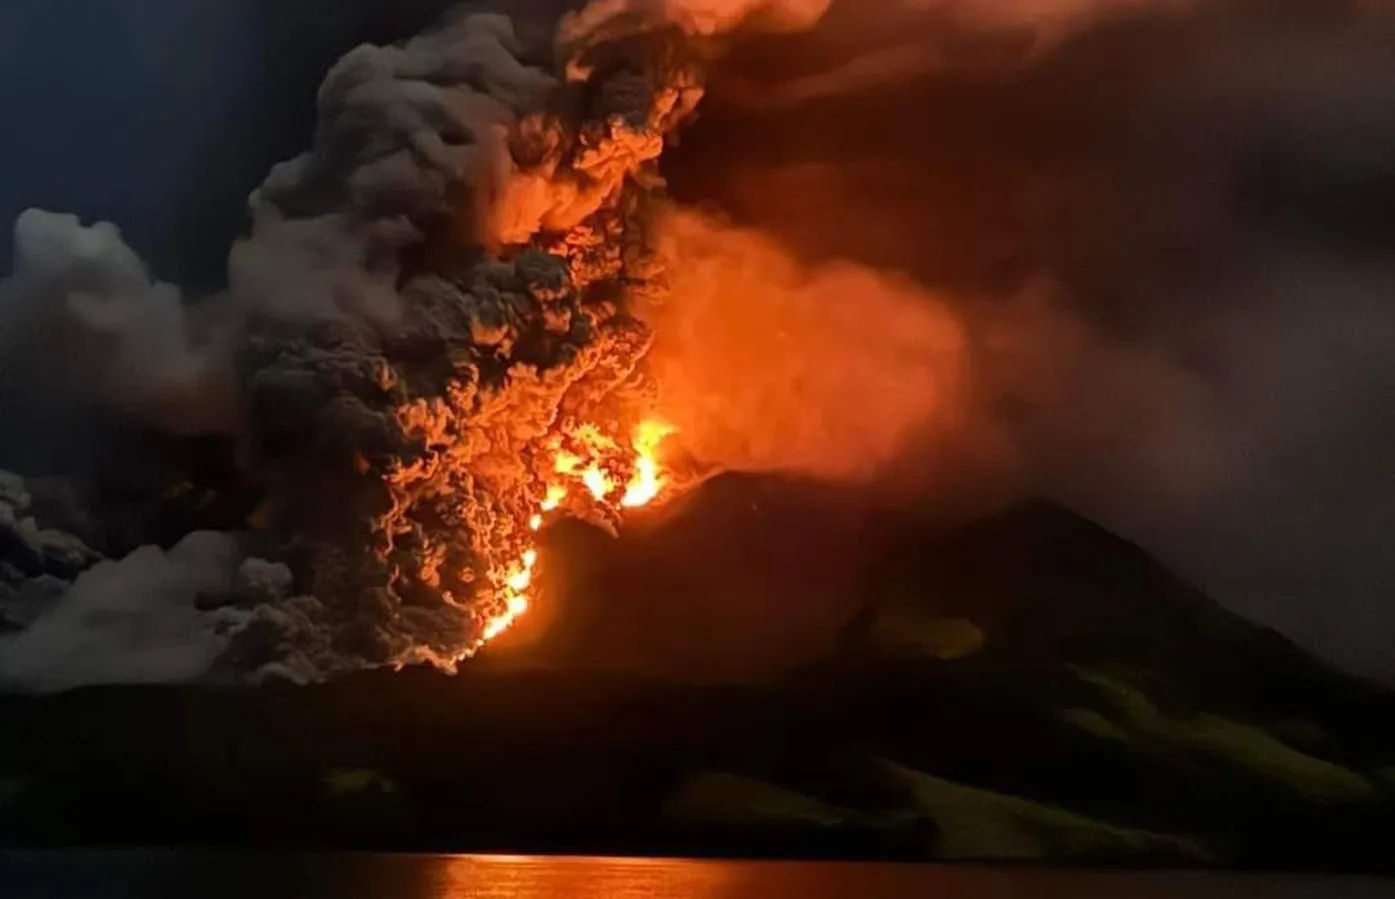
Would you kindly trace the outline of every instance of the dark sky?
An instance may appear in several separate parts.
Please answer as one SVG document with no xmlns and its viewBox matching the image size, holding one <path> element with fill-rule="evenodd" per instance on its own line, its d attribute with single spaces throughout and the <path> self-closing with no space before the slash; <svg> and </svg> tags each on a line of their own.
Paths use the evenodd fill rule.
<svg viewBox="0 0 1395 899">
<path fill-rule="evenodd" d="M 220 282 L 227 248 L 242 223 L 244 199 L 276 161 L 298 154 L 309 140 L 316 87 L 331 62 L 357 42 L 388 40 L 411 34 L 431 21 L 446 4 L 443 0 L 357 0 L 23 0 L 0 3 L 0 107 L 8 124 L 0 151 L 0 218 L 6 230 L 22 208 L 37 206 L 116 222 L 159 277 L 198 289 Z M 9 270 L 11 247 L 7 236 L 0 251 L 0 272 Z"/>
</svg>

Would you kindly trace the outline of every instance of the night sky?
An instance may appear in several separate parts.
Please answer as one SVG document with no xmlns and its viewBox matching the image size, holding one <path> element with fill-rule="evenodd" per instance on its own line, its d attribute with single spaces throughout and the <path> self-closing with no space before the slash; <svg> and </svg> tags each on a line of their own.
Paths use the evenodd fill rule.
<svg viewBox="0 0 1395 899">
<path fill-rule="evenodd" d="M 0 154 L 3 170 L 19 175 L 0 182 L 0 220 L 10 223 L 21 210 L 33 205 L 116 222 L 159 277 L 196 290 L 220 286 L 228 245 L 243 226 L 245 199 L 274 163 L 302 151 L 312 133 L 314 94 L 328 66 L 356 43 L 389 41 L 415 33 L 449 4 L 440 0 L 340 2 L 317 0 L 226 2 L 222 0 L 15 0 L 0 7 L 0 102 L 10 123 Z M 7 239 L 0 251 L 0 269 L 9 270 L 11 248 Z"/>
</svg>

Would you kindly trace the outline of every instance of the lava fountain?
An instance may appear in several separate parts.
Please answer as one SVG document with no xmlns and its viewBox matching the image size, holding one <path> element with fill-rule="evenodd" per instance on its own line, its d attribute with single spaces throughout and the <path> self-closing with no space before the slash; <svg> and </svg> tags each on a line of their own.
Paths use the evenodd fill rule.
<svg viewBox="0 0 1395 899">
<path fill-rule="evenodd" d="M 529 518 L 529 530 L 536 533 L 544 527 L 551 515 L 573 511 L 595 521 L 598 509 L 604 519 L 617 523 L 624 510 L 640 509 L 660 501 L 669 482 L 659 455 L 664 442 L 676 429 L 659 419 L 645 419 L 634 428 L 628 448 L 590 422 L 565 430 L 548 441 L 547 448 L 552 459 L 544 493 Z M 502 610 L 489 618 L 471 651 L 472 655 L 509 630 L 530 608 L 540 556 L 537 545 L 532 542 L 506 570 L 502 583 L 495 585 L 495 606 Z"/>
</svg>

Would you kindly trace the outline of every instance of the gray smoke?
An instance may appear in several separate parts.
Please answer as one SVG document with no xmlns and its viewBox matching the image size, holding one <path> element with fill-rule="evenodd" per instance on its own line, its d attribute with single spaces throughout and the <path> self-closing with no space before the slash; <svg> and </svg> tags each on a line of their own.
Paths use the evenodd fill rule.
<svg viewBox="0 0 1395 899">
<path fill-rule="evenodd" d="M 153 280 L 138 255 L 125 244 L 117 227 L 105 222 L 86 228 L 73 216 L 30 210 L 21 215 L 14 226 L 14 274 L 0 283 L 0 358 L 5 359 L 6 391 L 32 390 L 54 403 L 86 402 L 95 397 L 174 433 L 200 432 L 228 426 L 231 419 L 225 365 L 217 339 L 183 301 L 179 288 Z"/>
<path fill-rule="evenodd" d="M 1008 466 L 955 466 L 951 480 L 1016 478 L 1019 490 L 1058 496 L 1138 541 L 1223 600 L 1351 667 L 1389 680 L 1395 633 L 1395 567 L 1383 544 L 1395 528 L 1391 403 L 1395 396 L 1390 204 L 1395 198 L 1395 22 L 1388 5 L 1299 0 L 1281 3 L 1215 1 L 1099 7 L 1092 15 L 1027 23 L 931 2 L 879 8 L 841 2 L 811 34 L 748 42 L 714 76 L 701 121 L 666 165 L 679 198 L 716 201 L 743 224 L 761 228 L 806 260 L 845 259 L 911 275 L 965 324 L 976 391 L 972 441 L 1007 447 Z"/>
<path fill-rule="evenodd" d="M 643 225 L 665 138 L 689 119 L 702 92 L 695 39 L 747 22 L 782 27 L 812 20 L 823 3 L 669 1 L 660 3 L 600 3 L 562 19 L 557 32 L 464 6 L 429 31 L 396 46 L 359 46 L 331 68 L 319 92 L 315 136 L 308 152 L 276 167 L 250 198 L 251 233 L 230 251 L 228 290 L 187 306 L 173 287 L 154 283 L 114 228 L 31 211 L 18 226 L 17 269 L 6 298 L 16 338 L 39 329 L 56 335 L 34 351 L 36 372 L 48 373 L 67 345 L 102 339 L 102 356 L 79 363 L 71 379 L 77 396 L 99 382 L 115 407 L 163 430 L 218 430 L 235 438 L 249 488 L 266 497 L 244 531 L 188 537 L 168 552 L 147 545 L 117 562 L 86 558 L 70 587 L 30 572 L 16 585 L 3 679 L 44 689 L 98 679 L 168 680 L 199 676 L 312 680 L 359 667 L 427 662 L 449 669 L 476 650 L 513 606 L 508 584 L 533 542 L 527 525 L 544 499 L 545 442 L 582 423 L 600 422 L 618 446 L 638 420 L 651 389 L 641 364 L 652 335 L 629 311 L 630 293 L 657 289 Z M 41 555 L 62 540 L 32 523 L 18 522 L 13 541 Z M 611 525 L 604 508 L 570 510 Z"/>
<path fill-rule="evenodd" d="M 201 592 L 230 588 L 239 557 L 235 540 L 225 535 L 204 532 L 191 534 L 168 552 L 152 546 L 142 548 L 118 561 L 102 561 L 78 576 L 71 585 L 63 585 L 61 594 L 38 599 L 21 595 L 16 603 L 21 609 L 28 603 L 47 604 L 28 627 L 14 636 L 0 638 L 0 684 L 44 690 L 62 689 L 86 684 L 120 682 L 183 682 L 206 673 L 227 644 L 225 630 L 234 623 L 201 613 L 195 602 Z"/>
<path fill-rule="evenodd" d="M 790 352 L 787 369 L 854 414 L 795 416 L 815 461 L 826 433 L 857 433 L 831 471 L 862 467 L 869 433 L 883 462 L 910 432 L 895 417 L 928 414 L 918 384 L 966 384 L 907 455 L 912 469 L 932 455 L 939 479 L 1059 496 L 1141 542 L 1224 599 L 1355 668 L 1388 677 L 1395 570 L 1383 546 L 1391 521 L 1395 336 L 1388 304 L 1395 27 L 1386 4 L 1321 0 L 842 2 L 812 32 L 745 37 L 721 60 L 701 120 L 664 167 L 680 200 L 716 201 L 795 272 L 767 304 L 773 320 L 802 294 L 879 298 L 828 316 L 802 311 L 796 331 L 809 346 L 839 347 L 837 321 L 856 321 L 859 373 L 886 382 L 886 402 L 851 406 L 831 368 Z M 497 587 L 522 545 L 519 523 L 539 501 L 537 442 L 568 420 L 628 418 L 653 391 L 642 364 L 652 335 L 629 314 L 629 294 L 658 291 L 648 229 L 663 139 L 691 116 L 710 49 L 679 36 L 754 25 L 777 32 L 814 23 L 826 3 L 603 0 L 558 23 L 461 12 L 404 45 L 355 49 L 325 77 L 311 149 L 276 168 L 250 199 L 251 233 L 230 252 L 228 291 L 193 303 L 153 280 L 114 229 L 31 212 L 18 227 L 16 274 L 0 290 L 1 390 L 77 407 L 94 402 L 169 432 L 224 432 L 237 442 L 249 489 L 267 497 L 247 528 L 101 562 L 110 510 L 6 498 L 2 578 L 0 668 L 13 683 L 50 687 L 73 683 L 46 661 L 88 646 L 87 678 L 282 677 L 306 681 L 367 665 L 456 662 L 499 609 Z M 856 310 L 903 320 L 896 368 L 877 364 L 884 343 Z M 788 393 L 774 377 L 739 413 L 761 413 Z M 783 448 L 735 433 L 741 452 L 763 466 Z"/>
</svg>

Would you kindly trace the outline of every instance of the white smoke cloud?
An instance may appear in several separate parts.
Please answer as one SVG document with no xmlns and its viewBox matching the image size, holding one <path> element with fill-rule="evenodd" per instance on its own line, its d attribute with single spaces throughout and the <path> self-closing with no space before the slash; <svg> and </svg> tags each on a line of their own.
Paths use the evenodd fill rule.
<svg viewBox="0 0 1395 899">
<path fill-rule="evenodd" d="M 14 274 L 0 284 L 0 356 L 9 379 L 28 377 L 64 393 L 104 396 L 108 401 L 172 432 L 219 430 L 228 424 L 230 410 L 226 401 L 226 359 L 199 335 L 200 327 L 176 287 L 152 279 L 141 259 L 124 241 L 118 228 L 106 222 L 84 227 L 76 216 L 31 209 L 21 214 L 14 227 Z"/>
<path fill-rule="evenodd" d="M 240 556 L 235 537 L 211 532 L 192 533 L 167 552 L 152 546 L 139 549 L 122 560 L 102 562 L 80 575 L 60 601 L 26 630 L 0 640 L 0 685 L 45 691 L 99 683 L 156 683 L 189 681 L 206 673 L 227 644 L 228 636 L 219 626 L 221 617 L 199 611 L 195 604 L 200 592 L 231 590 Z"/>
</svg>

